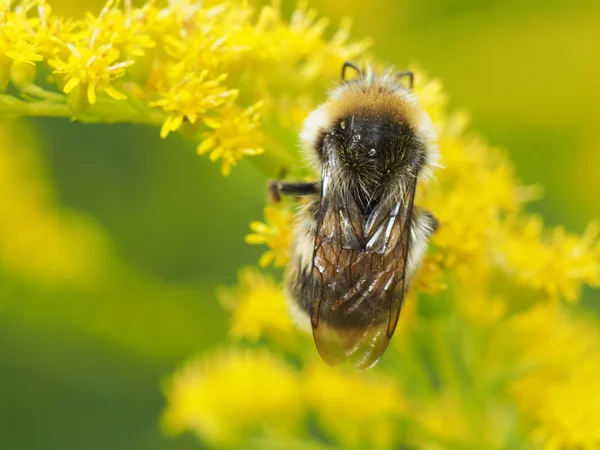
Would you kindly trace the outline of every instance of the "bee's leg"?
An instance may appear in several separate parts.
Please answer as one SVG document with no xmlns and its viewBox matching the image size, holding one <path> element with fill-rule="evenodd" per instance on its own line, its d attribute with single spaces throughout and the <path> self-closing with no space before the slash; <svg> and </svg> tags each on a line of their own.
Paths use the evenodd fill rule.
<svg viewBox="0 0 600 450">
<path fill-rule="evenodd" d="M 275 180 L 268 182 L 267 189 L 270 200 L 276 202 L 280 201 L 282 195 L 303 196 L 307 196 L 316 195 L 318 192 L 318 185 L 314 182 L 290 182 Z"/>
<path fill-rule="evenodd" d="M 416 272 L 420 265 L 426 253 L 429 239 L 434 232 L 439 228 L 439 222 L 430 212 L 422 208 L 414 207 L 412 217 L 410 243 L 407 259 L 406 276 L 407 285 L 410 285 Z"/>
<path fill-rule="evenodd" d="M 413 211 L 413 225 L 415 222 L 415 214 L 418 214 L 423 217 L 420 219 L 426 227 L 428 231 L 427 237 L 429 237 L 435 233 L 439 228 L 439 222 L 435 216 L 429 211 L 418 207 L 414 207 Z"/>
</svg>

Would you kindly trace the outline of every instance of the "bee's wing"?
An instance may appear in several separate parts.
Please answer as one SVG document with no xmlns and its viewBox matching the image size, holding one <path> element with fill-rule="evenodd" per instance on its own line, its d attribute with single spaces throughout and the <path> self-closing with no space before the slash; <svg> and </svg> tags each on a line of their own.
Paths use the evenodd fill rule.
<svg viewBox="0 0 600 450">
<path fill-rule="evenodd" d="M 405 285 L 405 269 L 409 244 L 410 226 L 416 179 L 408 189 L 401 201 L 389 208 L 376 208 L 365 223 L 353 198 L 343 198 L 330 189 L 331 177 L 329 162 L 325 161 L 323 172 L 323 186 L 317 225 L 312 273 L 311 320 L 315 342 L 323 361 L 333 365 L 348 359 L 358 368 L 367 368 L 375 364 L 384 352 L 395 329 L 403 300 Z"/>
</svg>

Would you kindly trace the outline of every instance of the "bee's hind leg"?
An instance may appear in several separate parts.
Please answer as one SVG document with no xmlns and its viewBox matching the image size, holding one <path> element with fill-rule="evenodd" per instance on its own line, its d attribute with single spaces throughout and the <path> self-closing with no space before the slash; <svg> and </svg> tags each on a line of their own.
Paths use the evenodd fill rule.
<svg viewBox="0 0 600 450">
<path fill-rule="evenodd" d="M 439 227 L 439 221 L 435 218 L 431 212 L 422 208 L 416 207 L 413 210 L 411 228 L 410 244 L 408 253 L 407 262 L 406 275 L 407 285 L 411 284 L 412 280 L 426 253 L 429 240 L 432 234 L 436 232 Z"/>
<path fill-rule="evenodd" d="M 426 228 L 426 234 L 428 238 L 436 232 L 439 228 L 439 222 L 437 218 L 429 211 L 415 206 L 413 214 L 413 225 L 421 226 Z"/>
<path fill-rule="evenodd" d="M 274 202 L 280 201 L 282 195 L 301 196 L 308 196 L 315 195 L 319 192 L 317 183 L 313 182 L 289 182 L 277 180 L 271 180 L 267 186 L 267 192 L 270 200 Z"/>
</svg>

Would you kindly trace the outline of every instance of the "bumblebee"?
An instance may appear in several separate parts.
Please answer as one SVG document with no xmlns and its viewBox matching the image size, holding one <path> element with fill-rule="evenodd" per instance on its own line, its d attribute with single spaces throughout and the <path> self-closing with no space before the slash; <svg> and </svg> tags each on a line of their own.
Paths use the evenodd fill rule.
<svg viewBox="0 0 600 450">
<path fill-rule="evenodd" d="M 363 70 L 348 62 L 343 65 L 340 85 L 331 91 L 327 100 L 308 116 L 300 135 L 304 156 L 321 180 L 311 183 L 273 181 L 268 185 L 271 196 L 276 200 L 282 195 L 305 196 L 309 201 L 298 211 L 290 260 L 286 275 L 286 292 L 294 317 L 311 327 L 317 348 L 323 360 L 332 366 L 348 359 L 357 368 L 373 367 L 385 351 L 397 325 L 404 297 L 426 252 L 429 238 L 437 228 L 437 221 L 430 212 L 413 205 L 418 181 L 430 176 L 438 158 L 435 132 L 431 121 L 413 93 L 413 73 L 388 70 L 378 73 L 369 66 Z"/>
</svg>

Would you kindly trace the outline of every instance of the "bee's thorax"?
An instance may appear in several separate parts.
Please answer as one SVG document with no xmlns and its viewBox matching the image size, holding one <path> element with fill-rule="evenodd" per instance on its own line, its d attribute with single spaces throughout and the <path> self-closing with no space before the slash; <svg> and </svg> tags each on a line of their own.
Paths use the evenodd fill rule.
<svg viewBox="0 0 600 450">
<path fill-rule="evenodd" d="M 322 138 L 321 156 L 330 151 L 329 159 L 336 166 L 331 169 L 336 173 L 337 187 L 344 190 L 347 195 L 352 195 L 366 214 L 383 199 L 395 194 L 408 179 L 417 175 L 424 160 L 424 147 L 415 134 L 408 120 L 400 116 L 359 108 L 337 119 Z"/>
</svg>

